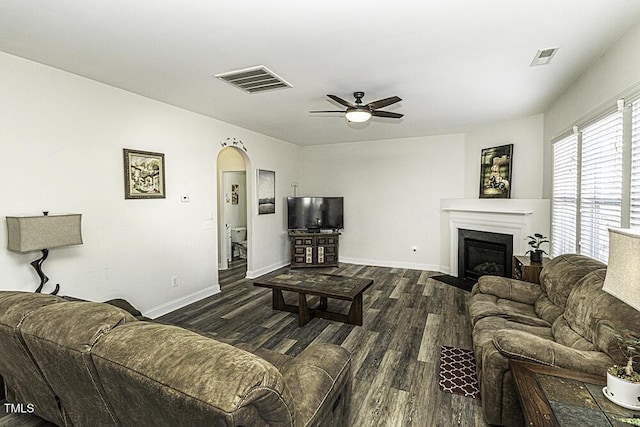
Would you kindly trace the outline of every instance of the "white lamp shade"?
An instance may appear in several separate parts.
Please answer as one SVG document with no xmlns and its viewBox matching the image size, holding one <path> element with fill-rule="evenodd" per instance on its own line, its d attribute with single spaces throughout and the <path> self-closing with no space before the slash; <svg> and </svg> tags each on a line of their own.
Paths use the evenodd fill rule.
<svg viewBox="0 0 640 427">
<path fill-rule="evenodd" d="M 636 230 L 622 229 L 609 229 L 609 256 L 606 276 L 603 290 L 638 310 L 640 310 L 640 231 Z"/>
<path fill-rule="evenodd" d="M 348 121 L 358 123 L 365 122 L 371 118 L 371 112 L 365 109 L 349 109 L 345 114 L 345 116 Z"/>
<path fill-rule="evenodd" d="M 24 217 L 6 217 L 8 234 L 8 250 L 20 253 L 66 246 L 82 244 L 81 227 L 81 214 L 70 214 L 68 215 L 59 215 Z"/>
</svg>

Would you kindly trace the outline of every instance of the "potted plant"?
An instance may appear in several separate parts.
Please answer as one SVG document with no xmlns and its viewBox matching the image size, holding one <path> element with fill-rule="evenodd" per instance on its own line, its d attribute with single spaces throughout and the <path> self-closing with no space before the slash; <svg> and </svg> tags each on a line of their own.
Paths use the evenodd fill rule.
<svg viewBox="0 0 640 427">
<path fill-rule="evenodd" d="M 543 254 L 547 254 L 544 250 L 540 249 L 540 246 L 545 243 L 549 243 L 548 238 L 539 233 L 536 233 L 532 236 L 526 236 L 529 240 L 528 244 L 532 249 L 526 252 L 525 255 L 529 253 L 531 262 L 542 262 Z"/>
<path fill-rule="evenodd" d="M 620 333 L 613 333 L 618 342 L 620 349 L 626 358 L 626 364 L 622 365 L 613 365 L 607 371 L 607 386 L 603 391 L 606 397 L 613 402 L 628 409 L 640 410 L 640 373 L 636 372 L 634 367 L 640 354 L 640 339 L 625 329 Z"/>
</svg>

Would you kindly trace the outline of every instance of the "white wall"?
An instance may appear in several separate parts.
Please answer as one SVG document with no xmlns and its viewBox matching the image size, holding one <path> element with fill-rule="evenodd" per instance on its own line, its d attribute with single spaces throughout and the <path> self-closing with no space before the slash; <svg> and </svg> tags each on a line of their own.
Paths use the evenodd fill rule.
<svg viewBox="0 0 640 427">
<path fill-rule="evenodd" d="M 640 90 L 640 23 L 629 31 L 619 40 L 560 97 L 545 111 L 544 142 L 544 191 L 545 197 L 551 197 L 552 179 L 552 139 L 567 131 L 578 122 L 596 114 L 600 110 L 614 106 L 618 98 Z"/>
<path fill-rule="evenodd" d="M 96 300 L 125 297 L 147 314 L 158 315 L 218 290 L 216 208 L 216 159 L 222 142 L 231 137 L 243 140 L 253 167 L 274 170 L 279 178 L 289 181 L 297 177 L 299 147 L 256 133 L 4 53 L 0 53 L 0 146 L 1 216 L 38 215 L 45 209 L 54 213 L 82 213 L 84 245 L 52 250 L 44 268 L 52 283 L 61 282 L 61 294 Z M 167 199 L 157 200 L 124 200 L 123 147 L 165 153 Z M 257 215 L 255 194 L 250 194 L 250 220 L 253 224 L 252 271 L 263 271 L 285 262 L 288 256 L 284 226 L 286 212 L 281 208 L 273 215 Z M 33 291 L 37 285 L 37 277 L 29 264 L 40 253 L 18 254 L 3 250 L 0 254 L 0 269 L 3 273 L 2 289 Z M 278 195 L 284 195 L 287 184 L 283 180 L 276 190 Z M 179 287 L 170 287 L 173 275 L 179 276 Z M 190 195 L 191 203 L 180 203 L 182 194 Z M 247 171 L 248 180 L 255 182 L 255 170 Z M 6 241 L 6 229 L 0 227 L 0 241 Z"/>
<path fill-rule="evenodd" d="M 344 196 L 345 229 L 340 239 L 340 261 L 388 266 L 437 270 L 440 263 L 440 198 L 462 198 L 464 189 L 465 149 L 463 134 L 304 147 L 301 174 L 297 196 Z"/>
</svg>

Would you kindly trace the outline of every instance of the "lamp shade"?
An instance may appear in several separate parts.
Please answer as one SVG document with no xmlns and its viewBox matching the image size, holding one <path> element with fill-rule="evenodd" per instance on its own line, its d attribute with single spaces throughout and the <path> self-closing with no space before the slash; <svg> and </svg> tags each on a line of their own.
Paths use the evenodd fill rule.
<svg viewBox="0 0 640 427">
<path fill-rule="evenodd" d="M 625 229 L 609 229 L 609 255 L 607 271 L 603 290 L 638 310 L 640 310 L 640 231 Z"/>
<path fill-rule="evenodd" d="M 372 114 L 368 109 L 364 108 L 359 108 L 351 108 L 346 110 L 345 116 L 348 121 L 358 123 L 365 122 L 371 118 Z"/>
<path fill-rule="evenodd" d="M 81 227 L 81 214 L 69 214 L 67 215 L 49 215 L 26 217 L 6 217 L 8 233 L 8 250 L 20 253 L 66 246 L 82 244 Z"/>
</svg>

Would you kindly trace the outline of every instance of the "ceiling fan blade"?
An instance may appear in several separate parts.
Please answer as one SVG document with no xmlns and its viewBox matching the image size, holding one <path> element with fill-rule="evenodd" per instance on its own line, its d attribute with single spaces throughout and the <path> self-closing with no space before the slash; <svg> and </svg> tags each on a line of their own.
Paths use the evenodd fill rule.
<svg viewBox="0 0 640 427">
<path fill-rule="evenodd" d="M 396 96 L 392 96 L 394 97 L 391 97 L 371 102 L 367 104 L 370 108 L 375 109 L 382 108 L 395 103 L 402 101 L 402 99 Z"/>
<path fill-rule="evenodd" d="M 371 111 L 372 116 L 382 117 L 391 118 L 402 118 L 403 114 L 385 111 L 384 111 L 375 110 Z"/>
<path fill-rule="evenodd" d="M 309 113 L 345 113 L 345 111 L 343 110 L 318 110 L 314 111 L 309 111 Z"/>
<path fill-rule="evenodd" d="M 334 95 L 326 95 L 330 98 L 336 102 L 347 107 L 349 107 L 354 108 L 355 106 L 353 104 Z"/>
</svg>

